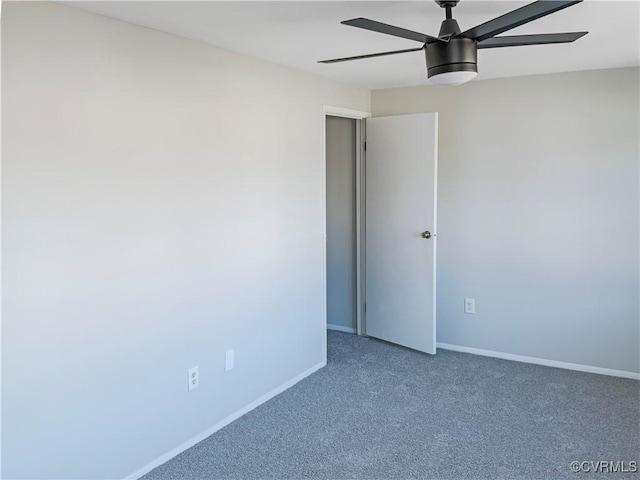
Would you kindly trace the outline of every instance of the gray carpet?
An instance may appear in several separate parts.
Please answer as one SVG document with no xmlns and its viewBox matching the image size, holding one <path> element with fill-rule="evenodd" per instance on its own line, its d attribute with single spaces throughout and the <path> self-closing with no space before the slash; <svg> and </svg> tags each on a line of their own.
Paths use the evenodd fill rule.
<svg viewBox="0 0 640 480">
<path fill-rule="evenodd" d="M 143 477 L 147 480 L 168 479 L 533 479 L 640 478 L 640 473 L 571 472 L 571 461 L 636 461 L 640 466 L 640 382 L 631 380 L 537 366 L 447 351 L 430 356 L 376 340 L 329 331 L 329 365 Z"/>
</svg>

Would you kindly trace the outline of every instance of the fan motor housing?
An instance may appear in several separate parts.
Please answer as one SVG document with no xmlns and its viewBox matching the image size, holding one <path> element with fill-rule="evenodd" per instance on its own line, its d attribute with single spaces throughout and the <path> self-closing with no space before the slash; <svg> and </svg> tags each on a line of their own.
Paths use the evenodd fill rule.
<svg viewBox="0 0 640 480">
<path fill-rule="evenodd" d="M 463 71 L 477 72 L 477 43 L 474 39 L 463 37 L 455 37 L 446 42 L 436 42 L 427 44 L 425 48 L 428 77 L 448 72 Z"/>
</svg>

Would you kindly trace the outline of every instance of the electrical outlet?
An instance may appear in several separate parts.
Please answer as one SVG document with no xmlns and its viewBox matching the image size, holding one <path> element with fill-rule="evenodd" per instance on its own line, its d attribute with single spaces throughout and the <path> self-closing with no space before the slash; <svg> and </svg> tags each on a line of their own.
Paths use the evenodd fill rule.
<svg viewBox="0 0 640 480">
<path fill-rule="evenodd" d="M 189 381 L 188 386 L 188 390 L 190 391 L 196 388 L 198 388 L 199 384 L 199 370 L 198 365 L 194 367 L 190 368 L 188 372 L 188 379 Z"/>
<path fill-rule="evenodd" d="M 229 371 L 233 369 L 234 367 L 234 349 L 230 349 L 225 352 L 225 371 Z"/>
<path fill-rule="evenodd" d="M 467 314 L 475 314 L 475 299 L 471 298 L 465 298 L 464 301 L 464 312 Z"/>
</svg>

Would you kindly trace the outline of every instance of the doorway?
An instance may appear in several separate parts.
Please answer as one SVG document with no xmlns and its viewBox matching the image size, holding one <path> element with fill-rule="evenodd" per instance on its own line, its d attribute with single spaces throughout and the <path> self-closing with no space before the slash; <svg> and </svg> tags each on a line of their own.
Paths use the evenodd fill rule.
<svg viewBox="0 0 640 480">
<path fill-rule="evenodd" d="M 435 293 L 437 165 L 437 113 L 431 113 L 371 118 L 366 114 L 328 110 L 326 106 L 323 115 L 323 200 L 324 318 L 323 329 L 336 330 L 370 336 L 430 354 L 436 353 L 435 326 L 436 322 Z M 324 349 L 326 356 L 326 335 Z"/>
<path fill-rule="evenodd" d="M 364 206 L 362 201 L 363 179 L 364 119 L 326 113 L 325 118 L 325 162 L 326 266 L 326 307 L 327 329 L 359 334 L 364 334 L 363 295 L 363 266 L 362 223 Z"/>
<path fill-rule="evenodd" d="M 327 329 L 362 334 L 361 293 L 362 278 L 361 271 L 361 202 L 362 138 L 363 121 L 359 119 L 330 115 L 325 115 L 325 123 L 325 187 L 326 209 L 326 297 Z"/>
</svg>

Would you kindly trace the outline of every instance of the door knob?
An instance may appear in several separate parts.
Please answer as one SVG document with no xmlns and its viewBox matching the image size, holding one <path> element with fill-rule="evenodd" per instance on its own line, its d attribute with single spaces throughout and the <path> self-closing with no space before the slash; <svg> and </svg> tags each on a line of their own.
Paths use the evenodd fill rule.
<svg viewBox="0 0 640 480">
<path fill-rule="evenodd" d="M 432 235 L 431 234 L 429 231 L 425 231 L 421 233 L 421 237 L 425 239 L 430 239 Z"/>
</svg>

